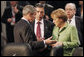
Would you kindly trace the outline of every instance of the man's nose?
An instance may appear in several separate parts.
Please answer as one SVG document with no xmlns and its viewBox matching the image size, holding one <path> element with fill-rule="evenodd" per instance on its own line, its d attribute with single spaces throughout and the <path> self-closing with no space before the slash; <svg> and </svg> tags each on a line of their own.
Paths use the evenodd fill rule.
<svg viewBox="0 0 84 57">
<path fill-rule="evenodd" d="M 41 12 L 39 12 L 39 15 L 41 15 Z"/>
<path fill-rule="evenodd" d="M 70 13 L 69 9 L 68 11 L 67 9 L 66 13 Z"/>
</svg>

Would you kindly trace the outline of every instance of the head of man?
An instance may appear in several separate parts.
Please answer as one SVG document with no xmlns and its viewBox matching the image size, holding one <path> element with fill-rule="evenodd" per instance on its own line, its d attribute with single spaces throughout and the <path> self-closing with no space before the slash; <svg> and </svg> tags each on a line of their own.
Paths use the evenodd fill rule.
<svg viewBox="0 0 84 57">
<path fill-rule="evenodd" d="M 33 22 L 35 18 L 36 12 L 36 10 L 34 6 L 30 5 L 26 5 L 23 9 L 22 14 L 23 12 L 23 17 L 29 21 L 29 22 Z"/>
<path fill-rule="evenodd" d="M 76 5 L 73 3 L 67 3 L 65 7 L 65 9 L 68 19 L 71 19 L 76 13 Z"/>
<path fill-rule="evenodd" d="M 11 6 L 15 7 L 17 5 L 18 1 L 10 1 Z"/>
<path fill-rule="evenodd" d="M 79 3 L 82 7 L 83 5 L 83 1 L 79 1 Z"/>
<path fill-rule="evenodd" d="M 58 27 L 59 27 L 64 23 L 67 21 L 67 15 L 65 11 L 63 9 L 59 8 L 60 9 L 54 10 L 51 14 L 51 16 L 53 20 L 53 23 Z"/>
<path fill-rule="evenodd" d="M 36 18 L 39 22 L 44 16 L 45 12 L 44 13 L 44 8 L 42 4 L 38 3 L 38 5 L 37 3 L 35 7 L 36 9 Z"/>
<path fill-rule="evenodd" d="M 45 1 L 39 1 L 39 3 L 44 4 L 47 2 Z"/>
</svg>

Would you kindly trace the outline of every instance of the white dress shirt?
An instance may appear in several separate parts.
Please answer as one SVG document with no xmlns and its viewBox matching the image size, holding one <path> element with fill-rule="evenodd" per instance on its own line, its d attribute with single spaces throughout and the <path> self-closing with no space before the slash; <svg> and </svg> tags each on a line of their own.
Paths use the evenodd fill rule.
<svg viewBox="0 0 84 57">
<path fill-rule="evenodd" d="M 44 38 L 44 22 L 42 18 L 40 22 L 41 24 L 40 23 L 41 32 L 41 38 Z M 34 30 L 36 36 L 37 24 L 38 26 L 37 22 L 38 22 L 35 18 Z M 46 48 L 48 46 L 45 44 L 45 40 L 43 40 L 43 41 L 45 45 Z"/>
<path fill-rule="evenodd" d="M 44 38 L 44 24 L 43 19 L 39 22 L 41 22 L 40 26 L 41 30 L 41 38 Z M 38 22 L 35 18 L 34 30 L 36 36 L 37 24 L 38 26 L 37 22 Z"/>
<path fill-rule="evenodd" d="M 70 25 L 72 25 L 76 27 L 75 16 L 75 14 L 72 18 L 67 20 L 68 23 L 70 22 L 68 20 L 71 20 Z"/>
</svg>

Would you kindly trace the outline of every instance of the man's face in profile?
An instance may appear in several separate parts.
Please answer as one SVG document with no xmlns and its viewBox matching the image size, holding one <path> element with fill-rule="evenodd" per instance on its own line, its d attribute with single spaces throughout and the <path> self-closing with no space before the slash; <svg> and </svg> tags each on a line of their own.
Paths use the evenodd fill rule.
<svg viewBox="0 0 84 57">
<path fill-rule="evenodd" d="M 32 13 L 29 13 L 29 21 L 32 22 L 35 20 L 36 12 Z"/>
</svg>

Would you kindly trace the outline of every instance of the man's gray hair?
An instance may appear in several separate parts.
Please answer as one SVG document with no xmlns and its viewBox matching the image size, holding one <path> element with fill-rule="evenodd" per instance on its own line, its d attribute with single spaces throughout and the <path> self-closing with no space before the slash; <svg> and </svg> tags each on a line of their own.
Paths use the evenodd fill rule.
<svg viewBox="0 0 84 57">
<path fill-rule="evenodd" d="M 75 3 L 67 3 L 65 7 L 68 5 L 72 5 L 75 10 L 76 10 L 76 6 Z"/>
<path fill-rule="evenodd" d="M 34 13 L 36 10 L 34 6 L 30 5 L 26 5 L 23 9 L 22 13 L 24 14 L 22 15 L 25 15 L 29 13 Z"/>
</svg>

